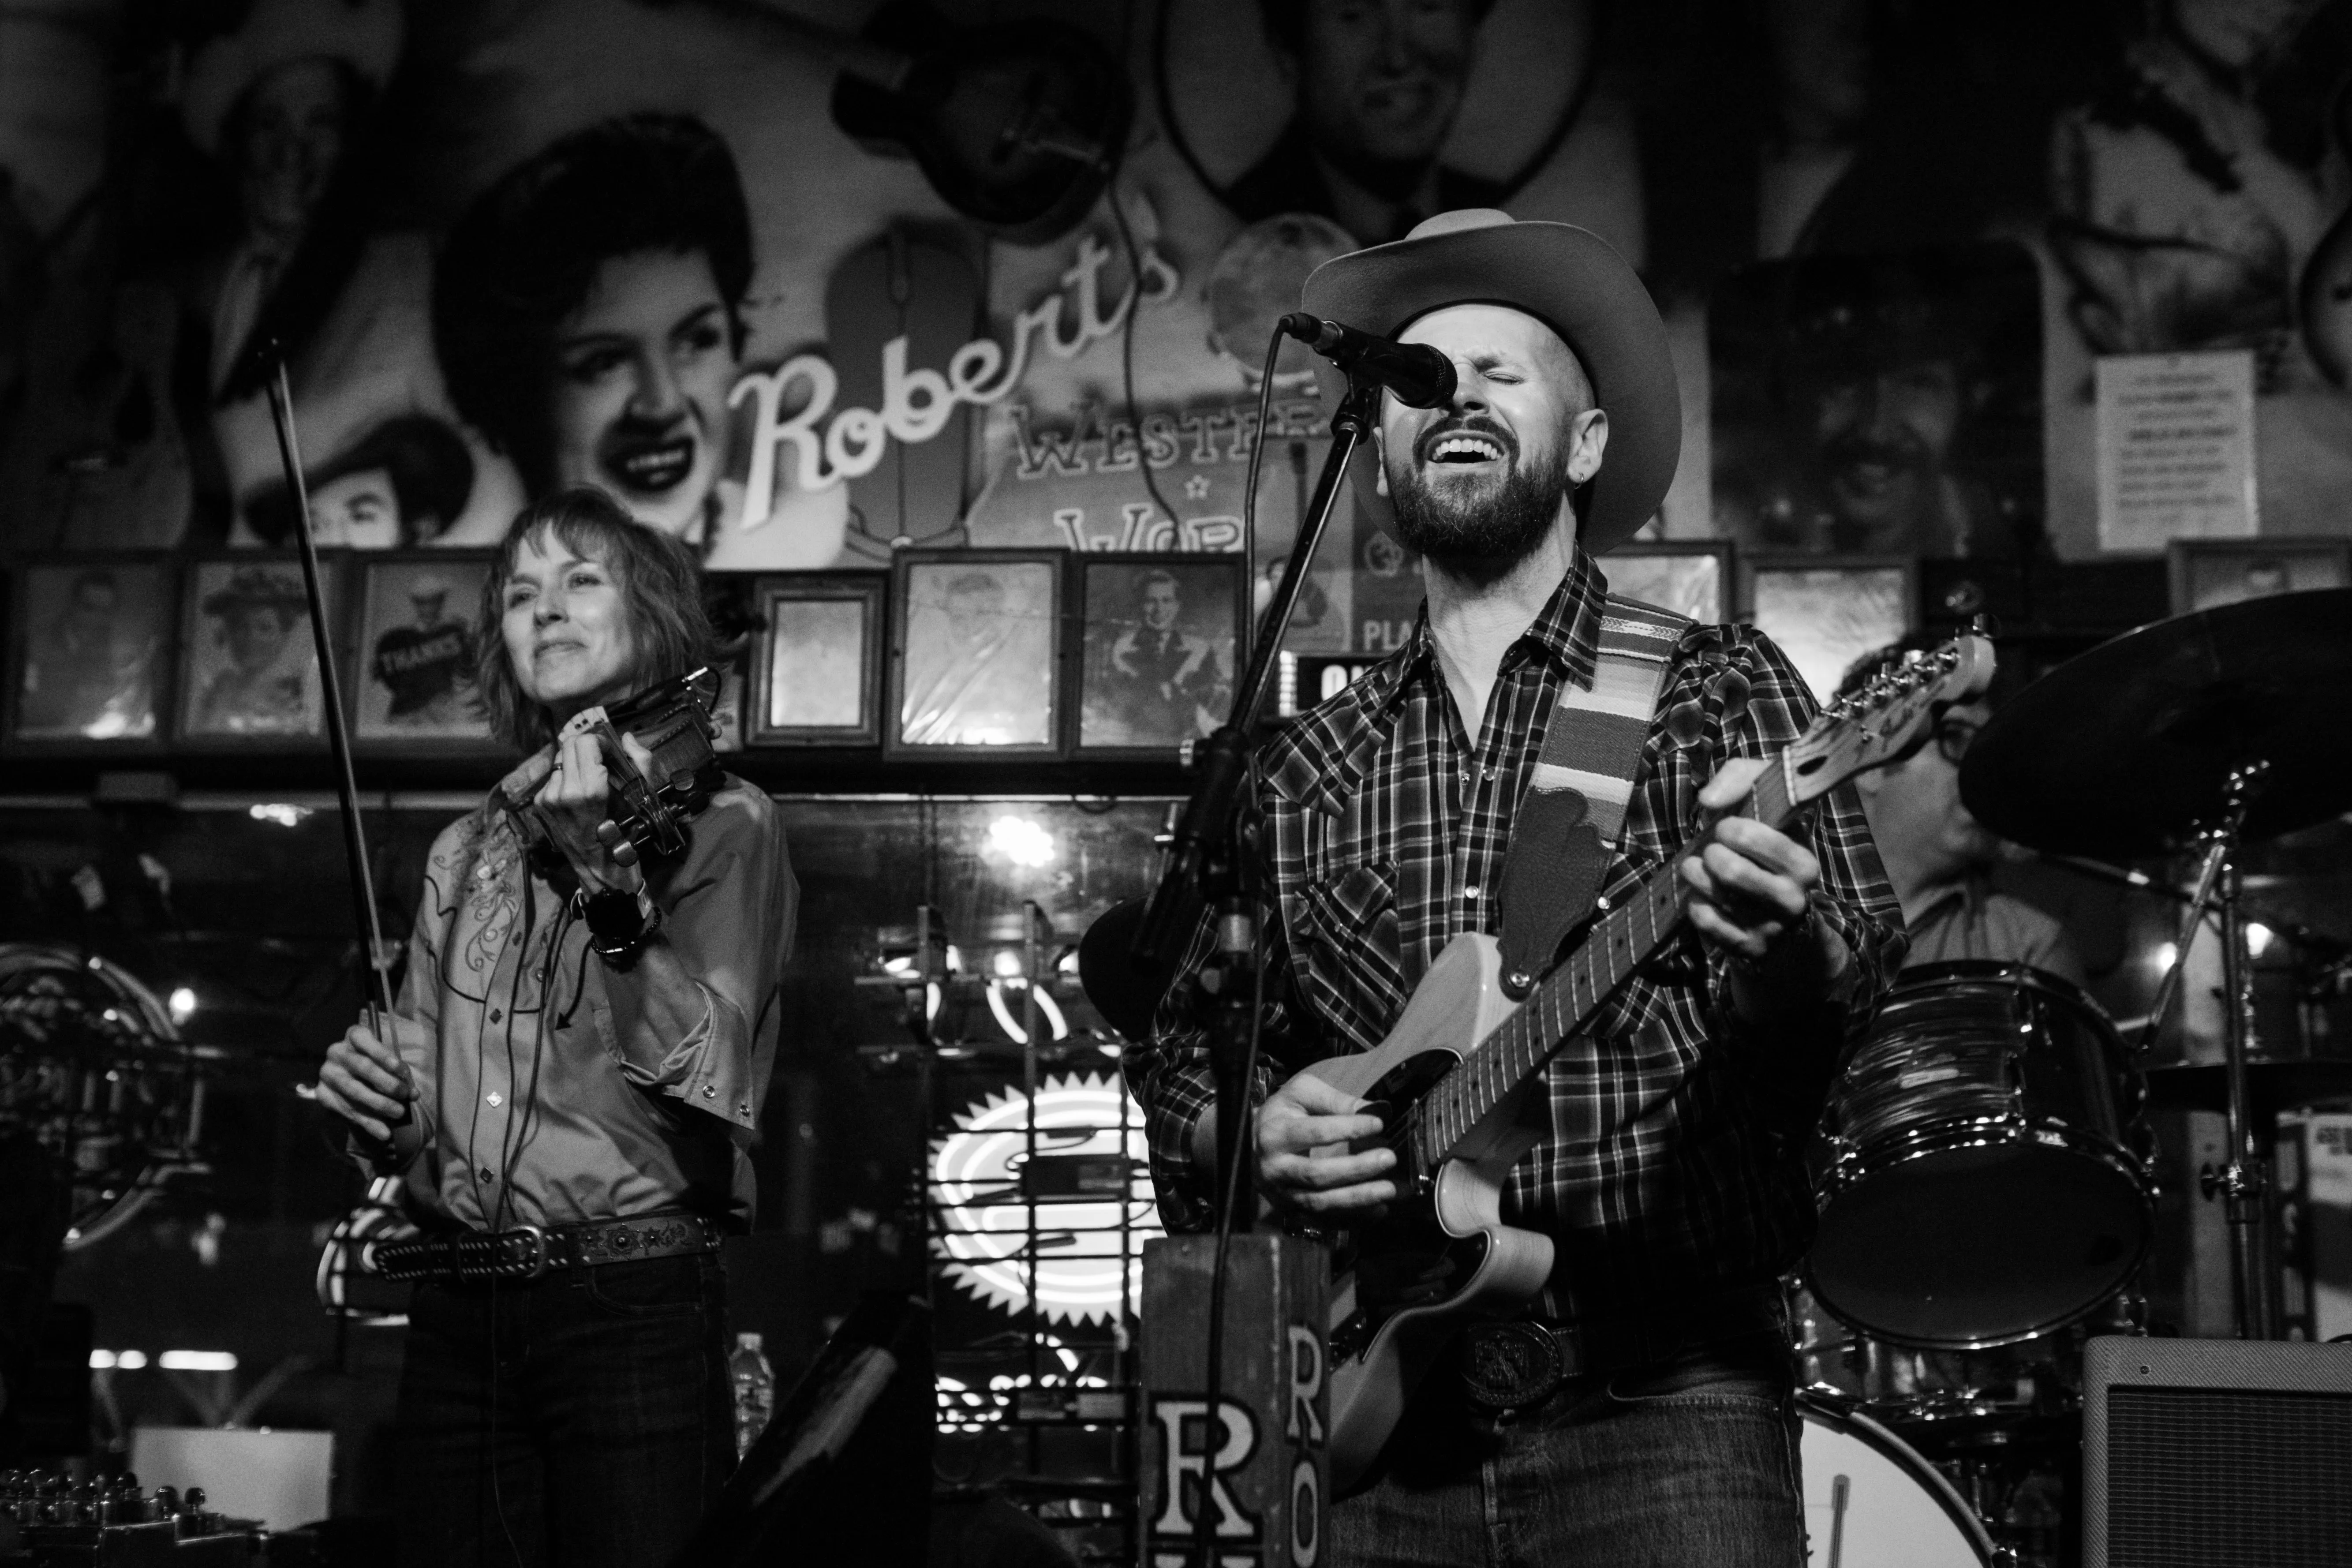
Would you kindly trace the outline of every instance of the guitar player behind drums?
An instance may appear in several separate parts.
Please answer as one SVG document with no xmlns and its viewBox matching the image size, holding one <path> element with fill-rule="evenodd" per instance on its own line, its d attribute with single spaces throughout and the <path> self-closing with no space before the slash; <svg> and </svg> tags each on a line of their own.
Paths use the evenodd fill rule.
<svg viewBox="0 0 2352 1568">
<path fill-rule="evenodd" d="M 749 1155 L 777 1045 L 779 977 L 793 932 L 797 891 L 776 810 L 765 794 L 727 775 L 690 823 L 680 856 L 615 857 L 610 779 L 594 734 L 557 735 L 569 719 L 708 663 L 711 636 L 689 547 L 635 522 L 604 492 L 578 487 L 533 504 L 517 518 L 488 574 L 478 623 L 478 685 L 497 733 L 534 756 L 487 803 L 444 830 L 433 847 L 387 1041 L 360 1024 L 329 1049 L 316 1096 L 350 1126 L 353 1151 L 374 1173 L 402 1174 L 404 1208 L 425 1236 L 374 1250 L 383 1274 L 415 1280 L 396 1422 L 404 1564 L 604 1564 L 629 1568 L 669 1561 L 735 1466 L 719 1237 L 750 1227 L 754 1190 Z M 526 815 L 506 809 L 507 792 L 535 773 L 544 777 Z M 641 771 L 650 760 L 632 737 L 623 743 Z"/>
<path fill-rule="evenodd" d="M 1548 1237 L 1555 1264 L 1516 1316 L 1472 1321 L 1454 1335 L 1328 1523 L 1328 1561 L 1338 1564 L 1528 1562 L 1791 1565 L 1806 1561 L 1790 1356 L 1776 1279 L 1804 1250 L 1814 1208 L 1802 1155 L 1842 1042 L 1871 1008 L 1902 957 L 1901 920 L 1851 788 L 1831 791 L 1792 837 L 1734 815 L 1773 753 L 1805 731 L 1816 705 L 1786 656 L 1751 626 L 1701 626 L 1608 594 L 1600 556 L 1654 514 L 1675 469 L 1683 420 L 1663 324 L 1631 268 L 1588 231 L 1473 209 L 1438 215 L 1399 241 L 1331 260 L 1309 278 L 1302 305 L 1314 315 L 1441 349 L 1460 381 L 1447 406 L 1379 405 L 1374 461 L 1357 466 L 1358 505 L 1423 556 L 1424 611 L 1407 646 L 1275 737 L 1260 758 L 1268 1007 L 1255 1154 L 1259 1189 L 1293 1228 L 1358 1228 L 1403 1206 L 1391 1148 L 1344 1149 L 1382 1131 L 1376 1108 L 1297 1069 L 1380 1045 L 1443 946 L 1463 931 L 1499 934 L 1504 971 L 1539 974 L 1575 921 L 1677 852 L 1690 921 L 1544 1069 L 1528 1106 L 1541 1131 L 1503 1184 L 1504 1222 Z M 1171 1230 L 1209 1225 L 1214 1113 L 1192 986 L 1180 979 L 1130 1068 L 1148 1112 L 1157 1188 Z M 1192 973 L 1212 941 L 1205 922 L 1179 975 Z"/>
<path fill-rule="evenodd" d="M 1856 784 L 1888 880 L 1902 906 L 1909 940 L 1906 967 L 1975 960 L 2022 963 L 2062 977 L 2078 987 L 2086 984 L 2084 964 L 2073 938 L 2058 921 L 2022 900 L 1993 887 L 1990 874 L 2000 852 L 1998 837 L 1976 820 L 1959 797 L 1959 768 L 1969 743 L 2012 683 L 2002 667 L 1983 699 L 1952 705 L 1938 718 L 1932 742 L 1898 763 L 1859 775 Z M 1864 690 L 1874 676 L 1897 665 L 1906 653 L 1932 648 L 1935 639 L 1916 634 L 1860 660 L 1848 669 L 1838 692 L 1842 698 Z"/>
</svg>

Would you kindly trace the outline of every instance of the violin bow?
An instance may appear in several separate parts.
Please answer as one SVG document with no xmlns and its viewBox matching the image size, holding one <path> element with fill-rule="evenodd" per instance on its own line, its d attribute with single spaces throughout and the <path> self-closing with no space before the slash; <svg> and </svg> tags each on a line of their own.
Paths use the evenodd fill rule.
<svg viewBox="0 0 2352 1568">
<path fill-rule="evenodd" d="M 365 947 L 364 1004 L 371 1030 L 389 1046 L 392 1042 L 384 1030 L 393 1007 L 384 950 L 356 788 L 350 739 L 327 614 L 303 469 L 292 415 L 290 388 L 282 348 L 275 353 L 274 373 L 266 384 L 281 460 L 292 497 L 313 642 L 320 673 L 321 695 L 334 762 L 350 884 L 360 937 Z"/>
</svg>

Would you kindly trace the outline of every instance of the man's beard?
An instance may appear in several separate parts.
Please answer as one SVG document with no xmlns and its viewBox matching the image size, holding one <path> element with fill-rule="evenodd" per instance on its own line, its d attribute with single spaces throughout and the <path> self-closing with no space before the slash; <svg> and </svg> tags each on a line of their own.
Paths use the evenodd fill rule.
<svg viewBox="0 0 2352 1568">
<path fill-rule="evenodd" d="M 1570 489 L 1565 451 L 1529 464 L 1517 460 L 1516 444 L 1506 441 L 1506 449 L 1513 454 L 1512 468 L 1498 486 L 1479 485 L 1470 494 L 1440 492 L 1426 482 L 1423 468 L 1408 459 L 1402 472 L 1389 472 L 1391 503 L 1399 536 L 1406 546 L 1441 563 L 1507 567 L 1525 558 L 1540 544 L 1559 518 L 1560 500 Z M 1479 421 L 1446 429 L 1480 429 L 1501 439 L 1499 432 Z"/>
</svg>

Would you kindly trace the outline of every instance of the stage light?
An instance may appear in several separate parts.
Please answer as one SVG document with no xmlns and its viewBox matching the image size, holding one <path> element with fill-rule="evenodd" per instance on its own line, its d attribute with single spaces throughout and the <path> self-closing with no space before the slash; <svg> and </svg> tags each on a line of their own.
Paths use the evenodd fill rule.
<svg viewBox="0 0 2352 1568">
<path fill-rule="evenodd" d="M 197 1009 L 197 997 L 191 987 L 182 986 L 174 989 L 168 997 L 168 1010 L 174 1024 L 184 1024 Z"/>
<path fill-rule="evenodd" d="M 2245 938 L 2249 954 L 2255 959 L 2261 959 L 2275 939 L 2275 933 L 2268 927 L 2259 922 L 2249 922 L 2245 928 Z"/>
<path fill-rule="evenodd" d="M 248 807 L 248 815 L 253 820 L 274 823 L 287 828 L 296 827 L 311 814 L 310 808 L 289 803 L 257 803 Z"/>
<path fill-rule="evenodd" d="M 992 955 L 991 964 L 993 973 L 1000 979 L 1013 979 L 1020 977 L 1023 973 L 1022 958 L 1018 952 L 1010 949 L 1001 949 Z"/>
<path fill-rule="evenodd" d="M 1048 865 L 1058 857 L 1058 847 L 1049 831 L 1032 818 L 1006 814 L 992 822 L 988 830 L 986 848 L 991 853 L 1024 868 L 1035 868 Z"/>
<path fill-rule="evenodd" d="M 219 1373 L 233 1372 L 237 1368 L 238 1359 L 234 1352 L 220 1351 L 169 1350 L 161 1353 L 159 1363 L 163 1370 L 173 1371 Z"/>
<path fill-rule="evenodd" d="M 114 1365 L 121 1370 L 142 1370 L 148 1365 L 148 1358 L 144 1352 L 134 1349 L 122 1351 L 117 1353 L 114 1359 Z"/>
<path fill-rule="evenodd" d="M 115 1352 L 110 1350 L 93 1348 L 89 1354 L 89 1368 L 93 1371 L 112 1370 L 117 1364 L 117 1357 Z"/>
</svg>

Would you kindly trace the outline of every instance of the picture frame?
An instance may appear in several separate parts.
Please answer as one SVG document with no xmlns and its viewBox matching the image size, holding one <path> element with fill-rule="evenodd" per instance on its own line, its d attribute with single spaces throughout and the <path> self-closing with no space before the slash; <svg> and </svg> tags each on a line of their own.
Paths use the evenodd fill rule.
<svg viewBox="0 0 2352 1568">
<path fill-rule="evenodd" d="M 884 734 L 886 755 L 898 758 L 981 754 L 1034 759 L 1062 757 L 1066 679 L 1063 645 L 1068 552 L 1060 549 L 902 550 L 894 557 L 890 587 L 891 658 Z"/>
<path fill-rule="evenodd" d="M 2309 536 L 2302 537 L 2172 540 L 2167 548 L 2170 614 L 2180 615 L 2276 594 L 2352 586 L 2352 538 Z"/>
<path fill-rule="evenodd" d="M 476 689 L 477 624 L 482 587 L 493 567 L 495 550 L 367 552 L 352 559 L 352 568 L 360 586 L 342 670 L 354 748 L 377 751 L 488 752 L 499 748 Z"/>
<path fill-rule="evenodd" d="M 323 683 L 319 672 L 301 567 L 294 554 L 247 551 L 194 557 L 184 569 L 179 628 L 174 733 L 179 745 L 201 749 L 314 749 L 326 745 Z M 320 555 L 320 566 L 331 647 L 348 647 L 340 632 L 345 603 L 343 554 Z"/>
<path fill-rule="evenodd" d="M 1068 707 L 1073 756 L 1175 760 L 1184 742 L 1203 739 L 1226 719 L 1239 674 L 1244 611 L 1244 578 L 1239 555 L 1202 552 L 1088 552 L 1074 558 L 1073 616 L 1079 634 L 1071 639 Z"/>
<path fill-rule="evenodd" d="M 1916 560 L 1909 555 L 1817 555 L 1797 552 L 1742 553 L 1739 572 L 1741 616 L 1773 639 L 1806 680 L 1817 700 L 1826 703 L 1834 694 L 1846 668 L 1858 658 L 1900 638 L 1917 623 Z"/>
<path fill-rule="evenodd" d="M 1634 540 L 1613 549 L 1596 562 L 1612 592 L 1684 615 L 1704 626 L 1730 621 L 1737 585 L 1735 545 L 1727 538 L 1683 540 Z"/>
<path fill-rule="evenodd" d="M 889 573 L 805 573 L 762 574 L 755 584 L 755 609 L 759 628 L 754 637 L 748 725 L 751 745 L 876 747 L 883 738 L 883 644 L 887 620 Z"/>
<path fill-rule="evenodd" d="M 169 727 L 179 587 L 172 558 L 151 552 L 108 554 L 80 552 L 21 560 L 9 571 L 9 641 L 5 737 L 8 750 L 25 752 L 100 751 L 109 752 L 163 750 Z"/>
</svg>

